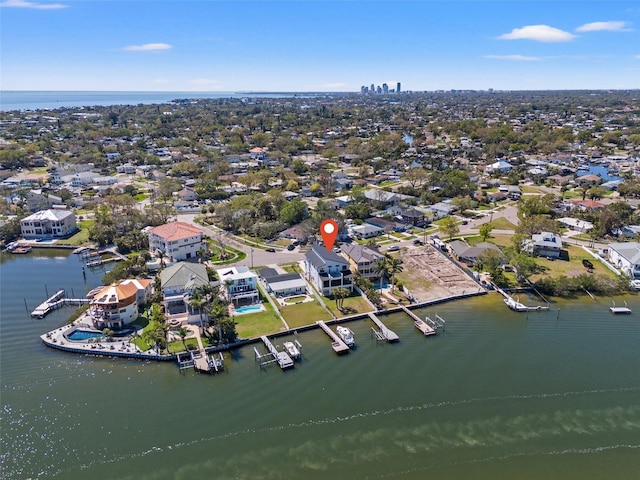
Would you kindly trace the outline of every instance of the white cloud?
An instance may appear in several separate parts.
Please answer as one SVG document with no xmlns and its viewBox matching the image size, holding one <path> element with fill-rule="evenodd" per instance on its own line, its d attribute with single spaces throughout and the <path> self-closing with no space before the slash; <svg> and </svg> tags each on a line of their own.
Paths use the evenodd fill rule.
<svg viewBox="0 0 640 480">
<path fill-rule="evenodd" d="M 532 25 L 514 29 L 509 33 L 503 34 L 497 38 L 501 40 L 519 40 L 521 39 L 552 43 L 553 42 L 566 42 L 574 39 L 575 35 L 565 31 L 546 25 Z"/>
<path fill-rule="evenodd" d="M 623 21 L 602 21 L 598 22 L 587 23 L 575 29 L 580 32 L 609 31 L 632 31 L 628 27 L 628 23 Z"/>
<path fill-rule="evenodd" d="M 63 9 L 69 6 L 57 3 L 36 3 L 24 0 L 6 0 L 0 3 L 0 7 L 24 8 L 44 10 Z"/>
<path fill-rule="evenodd" d="M 515 54 L 513 55 L 485 55 L 484 58 L 499 60 L 516 61 L 520 61 L 531 62 L 540 61 L 543 59 L 538 57 L 519 55 Z"/>
<path fill-rule="evenodd" d="M 129 51 L 162 51 L 171 49 L 172 45 L 165 43 L 147 43 L 149 44 L 136 45 L 132 45 L 124 47 L 123 49 Z"/>
</svg>

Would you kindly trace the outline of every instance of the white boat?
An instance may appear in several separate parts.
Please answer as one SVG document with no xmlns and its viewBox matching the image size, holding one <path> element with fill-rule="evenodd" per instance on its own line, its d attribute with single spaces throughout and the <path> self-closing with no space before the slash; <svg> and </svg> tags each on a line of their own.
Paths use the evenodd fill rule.
<svg viewBox="0 0 640 480">
<path fill-rule="evenodd" d="M 527 306 L 521 303 L 510 297 L 504 299 L 504 303 L 511 309 L 515 311 L 528 311 L 529 309 Z"/>
<path fill-rule="evenodd" d="M 300 343 L 296 341 L 294 342 L 288 341 L 283 343 L 284 348 L 288 354 L 292 359 L 296 359 L 300 358 L 301 354 L 299 347 Z"/>
<path fill-rule="evenodd" d="M 347 346 L 351 347 L 356 344 L 355 343 L 354 337 L 353 333 L 349 328 L 341 326 L 338 326 L 336 329 L 338 335 L 343 341 Z"/>
</svg>

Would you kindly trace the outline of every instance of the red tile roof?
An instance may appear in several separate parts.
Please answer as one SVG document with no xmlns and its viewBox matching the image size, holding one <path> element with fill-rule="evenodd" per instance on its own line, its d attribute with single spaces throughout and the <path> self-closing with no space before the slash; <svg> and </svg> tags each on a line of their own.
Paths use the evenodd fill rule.
<svg viewBox="0 0 640 480">
<path fill-rule="evenodd" d="M 166 241 L 174 241 L 199 235 L 203 233 L 201 229 L 185 222 L 174 222 L 158 226 L 150 230 L 150 233 L 154 234 L 162 238 Z"/>
</svg>

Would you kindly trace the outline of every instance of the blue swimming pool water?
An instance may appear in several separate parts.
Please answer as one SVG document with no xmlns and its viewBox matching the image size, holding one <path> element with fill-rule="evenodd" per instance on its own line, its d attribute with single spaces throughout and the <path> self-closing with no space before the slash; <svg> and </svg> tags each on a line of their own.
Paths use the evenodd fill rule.
<svg viewBox="0 0 640 480">
<path fill-rule="evenodd" d="M 95 338 L 103 337 L 104 335 L 100 332 L 81 330 L 76 330 L 67 336 L 68 339 L 74 341 L 81 341 L 90 339 Z"/>
<path fill-rule="evenodd" d="M 249 305 L 251 306 L 247 306 L 234 309 L 236 313 L 244 313 L 263 310 L 261 305 Z"/>
</svg>

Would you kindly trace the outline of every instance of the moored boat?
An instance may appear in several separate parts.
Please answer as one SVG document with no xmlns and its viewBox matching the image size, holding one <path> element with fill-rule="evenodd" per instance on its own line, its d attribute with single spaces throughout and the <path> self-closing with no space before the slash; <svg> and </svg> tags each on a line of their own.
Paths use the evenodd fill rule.
<svg viewBox="0 0 640 480">
<path fill-rule="evenodd" d="M 355 345 L 355 342 L 353 332 L 348 328 L 343 326 L 339 326 L 335 329 L 338 335 L 343 341 L 347 346 L 351 347 Z"/>
<path fill-rule="evenodd" d="M 301 353 L 299 347 L 300 343 L 296 341 L 294 342 L 288 341 L 283 343 L 284 348 L 288 354 L 292 359 L 297 359 L 301 357 Z"/>
</svg>

